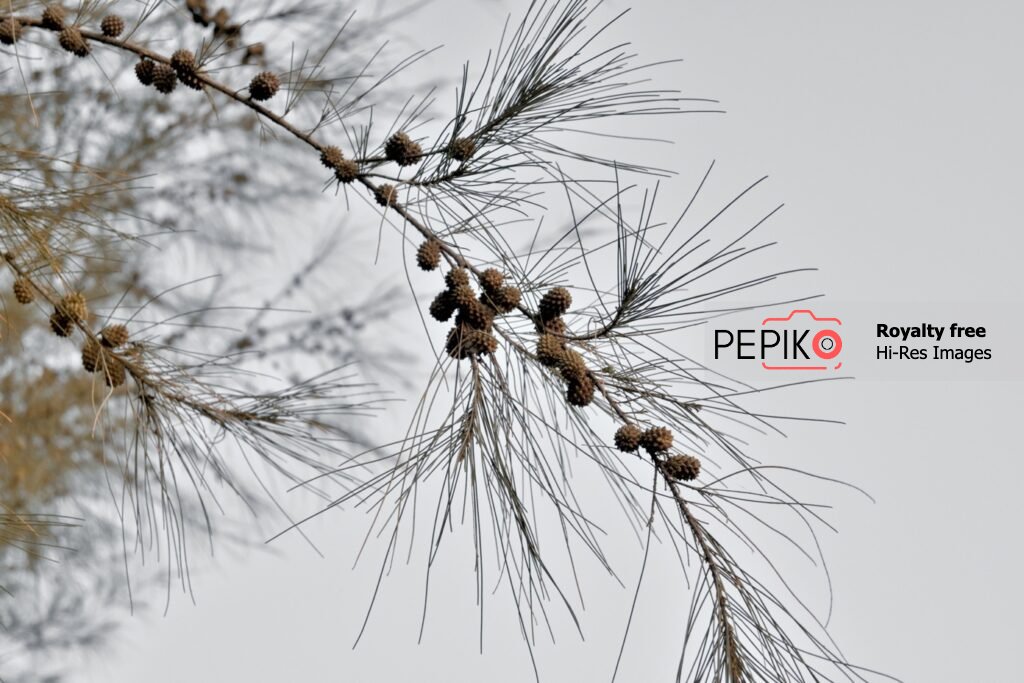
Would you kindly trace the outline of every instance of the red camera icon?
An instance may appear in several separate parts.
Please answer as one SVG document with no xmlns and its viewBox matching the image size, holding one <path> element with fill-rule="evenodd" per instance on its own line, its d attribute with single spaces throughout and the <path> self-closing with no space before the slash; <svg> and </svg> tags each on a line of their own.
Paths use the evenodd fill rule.
<svg viewBox="0 0 1024 683">
<path fill-rule="evenodd" d="M 780 334 L 783 343 L 785 364 L 770 363 L 763 360 L 762 367 L 769 370 L 838 370 L 842 365 L 841 361 L 831 364 L 841 353 L 843 346 L 842 337 L 836 329 L 842 325 L 841 320 L 834 317 L 820 317 L 808 309 L 795 309 L 784 317 L 767 317 L 762 322 L 762 329 L 770 324 L 785 327 Z M 816 358 L 812 358 L 804 351 L 803 344 L 806 338 L 813 334 L 809 347 Z"/>
</svg>

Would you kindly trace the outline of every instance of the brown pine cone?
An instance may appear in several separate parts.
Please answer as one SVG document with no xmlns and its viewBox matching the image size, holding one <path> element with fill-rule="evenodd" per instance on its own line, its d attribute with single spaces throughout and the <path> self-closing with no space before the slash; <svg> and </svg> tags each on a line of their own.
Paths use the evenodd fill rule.
<svg viewBox="0 0 1024 683">
<path fill-rule="evenodd" d="M 154 76 L 155 64 L 151 59 L 142 58 L 135 66 L 135 72 L 139 82 L 145 86 L 152 85 Z"/>
<path fill-rule="evenodd" d="M 105 326 L 101 332 L 102 343 L 109 348 L 117 348 L 126 344 L 129 340 L 129 332 L 127 326 L 120 324 Z"/>
<path fill-rule="evenodd" d="M 573 406 L 582 407 L 589 405 L 593 400 L 595 393 L 595 386 L 592 380 L 587 376 L 583 376 L 569 383 L 566 397 L 568 402 Z"/>
<path fill-rule="evenodd" d="M 13 288 L 13 292 L 18 303 L 25 305 L 30 304 L 35 300 L 35 292 L 31 284 L 27 279 L 19 277 L 14 281 Z"/>
<path fill-rule="evenodd" d="M 125 383 L 127 374 L 124 363 L 112 353 L 107 352 L 103 354 L 100 371 L 104 374 L 105 381 L 107 386 L 113 388 L 119 387 Z"/>
<path fill-rule="evenodd" d="M 169 94 L 175 90 L 178 80 L 177 75 L 173 67 L 169 65 L 161 63 L 155 63 L 153 68 L 152 79 L 153 86 L 162 94 Z"/>
<path fill-rule="evenodd" d="M 55 311 L 50 315 L 49 322 L 52 332 L 59 337 L 69 337 L 74 329 L 74 322 L 69 318 L 58 311 Z"/>
<path fill-rule="evenodd" d="M 479 279 L 481 285 L 486 292 L 491 293 L 495 293 L 499 291 L 504 281 L 504 276 L 502 272 L 495 268 L 487 268 L 481 275 Z"/>
<path fill-rule="evenodd" d="M 389 138 L 385 145 L 385 157 L 401 166 L 407 166 L 416 163 L 419 158 L 422 154 L 422 149 L 420 145 L 414 141 L 405 132 L 397 132 Z"/>
<path fill-rule="evenodd" d="M 664 453 L 670 450 L 673 444 L 673 435 L 670 429 L 666 427 L 652 427 L 645 431 L 641 438 L 641 444 L 649 454 L 654 455 Z"/>
<path fill-rule="evenodd" d="M 465 306 L 461 306 L 460 319 L 470 327 L 477 330 L 489 330 L 493 323 L 493 313 L 487 306 L 474 299 Z"/>
<path fill-rule="evenodd" d="M 73 322 L 82 322 L 86 320 L 88 316 L 88 308 L 86 298 L 79 292 L 72 292 L 61 299 L 56 308 L 56 311 Z"/>
<path fill-rule="evenodd" d="M 398 190 L 394 185 L 388 184 L 382 184 L 375 189 L 374 194 L 375 201 L 381 206 L 385 207 L 397 205 L 398 197 Z"/>
<path fill-rule="evenodd" d="M 279 77 L 272 72 L 265 71 L 256 75 L 250 83 L 249 88 L 250 95 L 253 100 L 260 101 L 265 101 L 270 99 L 277 94 L 281 85 Z"/>
<path fill-rule="evenodd" d="M 330 169 L 337 169 L 345 159 L 343 152 L 338 146 L 325 146 L 321 152 L 320 160 L 323 165 Z"/>
<path fill-rule="evenodd" d="M 41 17 L 41 24 L 44 28 L 55 31 L 60 31 L 64 28 L 65 12 L 61 6 L 55 5 L 49 5 L 44 10 Z"/>
<path fill-rule="evenodd" d="M 449 320 L 456 310 L 456 304 L 450 291 L 446 290 L 438 294 L 433 301 L 430 306 L 429 312 L 434 319 L 443 322 Z"/>
<path fill-rule="evenodd" d="M 91 337 L 88 337 L 83 346 L 81 352 L 82 365 L 85 370 L 90 373 L 96 372 L 100 366 L 100 360 L 103 353 L 102 346 Z"/>
<path fill-rule="evenodd" d="M 550 367 L 558 366 L 565 352 L 564 344 L 557 338 L 551 335 L 543 334 L 538 339 L 536 349 L 538 359 L 541 364 Z"/>
<path fill-rule="evenodd" d="M 119 15 L 106 15 L 101 22 L 101 30 L 104 35 L 108 37 L 115 38 L 122 34 L 126 26 L 124 21 Z"/>
<path fill-rule="evenodd" d="M 521 292 L 517 287 L 511 286 L 501 287 L 497 292 L 489 294 L 490 301 L 499 313 L 507 313 L 516 309 L 519 305 L 521 301 Z"/>
<path fill-rule="evenodd" d="M 640 447 L 643 432 L 640 428 L 632 424 L 627 424 L 620 427 L 616 432 L 614 436 L 615 447 L 624 452 L 635 452 Z"/>
<path fill-rule="evenodd" d="M 456 138 L 449 146 L 448 151 L 449 156 L 457 161 L 464 162 L 470 159 L 476 151 L 476 143 L 470 138 Z"/>
<path fill-rule="evenodd" d="M 666 459 L 662 465 L 663 471 L 666 475 L 673 479 L 684 481 L 690 481 L 695 479 L 699 476 L 701 468 L 701 461 L 697 457 L 689 455 L 676 455 Z"/>
<path fill-rule="evenodd" d="M 13 17 L 8 17 L 0 21 L 0 44 L 8 45 L 12 45 L 19 40 L 23 32 L 23 28 L 20 22 Z"/>
<path fill-rule="evenodd" d="M 91 52 L 91 47 L 77 27 L 69 26 L 60 31 L 58 39 L 59 44 L 64 50 L 80 58 L 87 57 Z"/>
<path fill-rule="evenodd" d="M 430 239 L 423 242 L 417 250 L 417 263 L 420 269 L 427 271 L 435 270 L 440 264 L 441 258 L 441 244 L 436 240 Z"/>
<path fill-rule="evenodd" d="M 459 285 L 453 290 L 451 290 L 453 299 L 459 309 L 465 309 L 471 306 L 475 303 L 478 303 L 474 292 L 468 284 L 466 285 Z"/>
<path fill-rule="evenodd" d="M 468 286 L 470 281 L 467 269 L 461 268 L 454 268 L 445 275 L 445 280 L 448 288 L 454 291 L 456 289 L 460 286 Z"/>
<path fill-rule="evenodd" d="M 569 382 L 576 382 L 589 377 L 586 364 L 582 356 L 574 350 L 570 349 L 565 349 L 558 363 L 558 368 L 565 380 Z"/>
<path fill-rule="evenodd" d="M 562 287 L 555 287 L 546 292 L 541 300 L 539 308 L 542 318 L 546 320 L 550 320 L 561 316 L 568 311 L 572 303 L 572 297 L 570 292 L 566 289 Z"/>
<path fill-rule="evenodd" d="M 358 178 L 360 170 L 358 163 L 352 160 L 342 160 L 335 170 L 335 176 L 338 181 L 344 184 L 349 184 Z"/>
</svg>

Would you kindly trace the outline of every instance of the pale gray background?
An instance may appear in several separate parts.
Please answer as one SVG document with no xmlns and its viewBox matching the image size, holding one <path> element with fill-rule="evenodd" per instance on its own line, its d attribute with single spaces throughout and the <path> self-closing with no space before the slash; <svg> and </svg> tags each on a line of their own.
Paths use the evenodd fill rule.
<svg viewBox="0 0 1024 683">
<path fill-rule="evenodd" d="M 835 301 L 1001 304 L 1006 317 L 1020 314 L 1022 110 L 1023 12 L 1017 2 L 841 2 L 640 2 L 614 31 L 650 60 L 684 57 L 685 62 L 660 70 L 658 85 L 720 99 L 730 114 L 657 121 L 654 132 L 677 142 L 663 151 L 665 165 L 696 171 L 717 158 L 719 190 L 730 192 L 765 173 L 772 175 L 764 196 L 788 205 L 769 228 L 790 263 L 817 265 L 822 271 L 806 282 Z M 1022 607 L 1019 481 L 1023 475 L 1018 376 L 1015 381 L 843 382 L 778 396 L 778 411 L 845 419 L 846 427 L 807 426 L 753 444 L 766 460 L 802 466 L 865 486 L 878 503 L 831 491 L 841 534 L 823 539 L 834 579 L 836 602 L 831 631 L 851 659 L 921 683 L 1023 680 L 1018 668 Z M 100 683 L 208 681 L 421 681 L 425 683 L 532 680 L 506 598 L 491 598 L 485 653 L 478 655 L 468 534 L 450 546 L 444 576 L 435 585 L 426 642 L 415 645 L 422 585 L 420 565 L 399 568 L 388 582 L 368 637 L 356 651 L 351 649 L 377 565 L 350 568 L 364 518 L 333 516 L 309 528 L 328 558 L 323 561 L 291 537 L 272 546 L 280 554 L 225 558 L 196 577 L 198 606 L 177 599 L 166 617 L 137 618 L 121 631 L 112 650 L 83 663 L 76 680 Z M 631 593 L 593 571 L 586 571 L 585 643 L 561 620 L 557 646 L 542 641 L 537 655 L 545 681 L 608 680 Z M 679 575 L 668 553 L 656 554 L 622 681 L 670 680 L 687 602 L 681 589 L 675 602 L 658 599 L 657 592 L 678 589 Z M 417 40 L 448 45 L 429 65 L 457 76 L 462 59 L 482 56 L 501 26 L 506 9 L 496 4 L 446 0 L 418 16 Z M 640 555 L 634 540 L 620 533 L 609 548 L 627 582 L 636 577 Z M 797 582 L 818 609 L 826 605 L 820 578 L 806 568 L 793 567 Z M 689 177 L 663 191 L 662 207 L 670 217 L 690 188 Z M 627 5 L 610 1 L 608 14 Z"/>
</svg>

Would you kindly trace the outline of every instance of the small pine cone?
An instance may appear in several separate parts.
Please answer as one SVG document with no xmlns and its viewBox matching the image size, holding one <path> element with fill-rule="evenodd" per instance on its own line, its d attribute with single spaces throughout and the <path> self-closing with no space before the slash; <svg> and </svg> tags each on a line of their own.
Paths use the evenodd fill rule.
<svg viewBox="0 0 1024 683">
<path fill-rule="evenodd" d="M 160 63 L 154 64 L 152 81 L 155 88 L 163 94 L 169 94 L 175 90 L 178 79 L 174 68 L 166 64 Z"/>
<path fill-rule="evenodd" d="M 105 326 L 101 332 L 102 343 L 109 348 L 117 348 L 126 344 L 129 340 L 129 332 L 127 326 L 120 324 Z"/>
<path fill-rule="evenodd" d="M 666 427 L 652 427 L 645 431 L 641 438 L 641 445 L 652 455 L 666 452 L 671 449 L 673 442 L 673 435 L 670 429 Z"/>
<path fill-rule="evenodd" d="M 460 287 L 468 286 L 470 281 L 468 271 L 461 267 L 450 270 L 445 276 L 445 280 L 447 285 L 450 290 L 454 291 Z"/>
<path fill-rule="evenodd" d="M 457 161 L 464 162 L 470 159 L 476 151 L 476 143 L 470 138 L 463 137 L 455 139 L 450 145 L 448 149 L 449 156 Z"/>
<path fill-rule="evenodd" d="M 388 184 L 383 184 L 375 189 L 374 194 L 375 201 L 381 206 L 396 206 L 398 197 L 398 191 L 395 186 Z"/>
<path fill-rule="evenodd" d="M 491 302 L 495 307 L 499 313 L 507 313 L 516 309 L 519 305 L 521 301 L 521 292 L 517 287 L 511 286 L 505 286 L 490 295 Z"/>
<path fill-rule="evenodd" d="M 135 66 L 135 73 L 140 83 L 145 86 L 149 86 L 153 83 L 155 67 L 155 63 L 151 60 L 143 58 Z"/>
<path fill-rule="evenodd" d="M 701 461 L 697 457 L 690 455 L 678 455 L 667 458 L 664 462 L 662 466 L 664 473 L 673 479 L 684 481 L 690 481 L 696 479 L 699 475 L 701 467 Z"/>
<path fill-rule="evenodd" d="M 504 275 L 497 268 L 489 268 L 481 274 L 479 280 L 481 285 L 487 293 L 492 293 L 499 291 L 504 281 Z"/>
<path fill-rule="evenodd" d="M 450 291 L 446 290 L 437 295 L 431 304 L 429 311 L 432 317 L 440 322 L 444 322 L 450 319 L 456 309 L 456 304 Z"/>
<path fill-rule="evenodd" d="M 86 320 L 88 316 L 88 309 L 85 297 L 79 292 L 74 292 L 63 297 L 57 306 L 56 310 L 63 316 L 75 322 L 82 322 Z"/>
<path fill-rule="evenodd" d="M 559 317 L 544 321 L 542 332 L 550 334 L 559 337 L 565 337 L 567 334 L 567 327 L 563 319 Z"/>
<path fill-rule="evenodd" d="M 45 8 L 41 17 L 41 23 L 44 28 L 55 31 L 60 31 L 64 29 L 65 12 L 62 7 L 55 5 L 50 5 Z"/>
<path fill-rule="evenodd" d="M 489 330 L 493 323 L 493 311 L 487 306 L 474 299 L 465 306 L 460 307 L 461 311 L 460 318 L 470 327 L 477 330 Z"/>
<path fill-rule="evenodd" d="M 571 349 L 565 349 L 561 357 L 558 362 L 558 368 L 564 378 L 571 383 L 581 381 L 585 378 L 589 379 L 588 369 L 582 356 L 577 352 Z"/>
<path fill-rule="evenodd" d="M 452 296 L 458 308 L 464 310 L 478 302 L 475 294 L 471 287 L 468 285 L 459 285 L 452 290 Z"/>
<path fill-rule="evenodd" d="M 23 32 L 23 28 L 20 22 L 13 17 L 8 17 L 0 22 L 0 43 L 7 45 L 12 45 L 19 40 Z"/>
<path fill-rule="evenodd" d="M 249 88 L 250 95 L 253 100 L 260 101 L 265 101 L 270 99 L 276 95 L 280 89 L 281 83 L 279 77 L 272 72 L 265 71 L 257 74 L 250 83 Z"/>
<path fill-rule="evenodd" d="M 91 47 L 77 27 L 69 26 L 60 31 L 58 41 L 61 47 L 66 51 L 71 53 L 80 58 L 87 57 L 91 52 Z"/>
<path fill-rule="evenodd" d="M 572 297 L 570 292 L 566 289 L 562 287 L 555 287 L 546 292 L 542 298 L 539 307 L 542 318 L 546 320 L 550 320 L 561 316 L 568 311 L 572 303 Z"/>
<path fill-rule="evenodd" d="M 13 287 L 13 291 L 17 302 L 24 305 L 31 304 L 35 299 L 35 292 L 31 284 L 27 279 L 19 277 L 15 281 Z"/>
<path fill-rule="evenodd" d="M 193 52 L 186 49 L 179 49 L 173 53 L 170 59 L 170 64 L 180 78 L 195 75 L 198 71 L 198 63 Z"/>
<path fill-rule="evenodd" d="M 338 181 L 344 184 L 348 184 L 354 181 L 359 175 L 360 170 L 358 163 L 352 160 L 342 160 L 335 171 L 335 176 Z"/>
<path fill-rule="evenodd" d="M 345 159 L 343 152 L 338 146 L 326 146 L 321 152 L 320 160 L 323 165 L 330 169 L 337 169 Z"/>
<path fill-rule="evenodd" d="M 121 35 L 125 29 L 125 22 L 119 15 L 106 15 L 101 22 L 101 30 L 104 35 L 108 37 L 115 38 Z"/>
<path fill-rule="evenodd" d="M 102 359 L 100 370 L 104 375 L 106 385 L 111 388 L 115 388 L 119 387 L 125 383 L 127 374 L 125 366 L 123 362 L 113 354 L 109 353 L 104 353 Z"/>
<path fill-rule="evenodd" d="M 593 400 L 595 392 L 595 386 L 593 382 L 590 378 L 585 376 L 571 382 L 568 387 L 566 397 L 568 402 L 573 406 L 582 407 L 589 405 Z"/>
<path fill-rule="evenodd" d="M 565 348 L 563 343 L 557 338 L 551 335 L 543 334 L 538 339 L 536 349 L 538 359 L 541 364 L 550 367 L 555 367 L 561 362 L 562 358 L 565 354 Z"/>
<path fill-rule="evenodd" d="M 74 326 L 74 322 L 69 318 L 58 311 L 54 311 L 49 318 L 49 322 L 52 332 L 59 337 L 68 337 L 72 333 Z"/>
<path fill-rule="evenodd" d="M 441 257 L 441 244 L 436 240 L 431 239 L 422 243 L 417 251 L 417 263 L 420 269 L 427 271 L 435 270 L 440 265 Z"/>
<path fill-rule="evenodd" d="M 449 332 L 446 341 L 446 352 L 453 358 L 461 359 L 468 356 L 468 345 L 464 343 L 465 331 L 462 326 L 456 325 Z"/>
<path fill-rule="evenodd" d="M 173 52 L 170 62 L 180 82 L 187 87 L 194 90 L 203 90 L 204 84 L 199 77 L 199 65 L 194 54 L 190 50 L 181 49 Z"/>
<path fill-rule="evenodd" d="M 103 354 L 103 350 L 99 343 L 95 341 L 92 337 L 88 337 L 82 348 L 81 355 L 83 368 L 90 373 L 96 372 L 101 366 L 101 357 Z"/>
<path fill-rule="evenodd" d="M 614 441 L 616 448 L 624 452 L 636 452 L 641 443 L 643 433 L 641 429 L 635 425 L 631 424 L 626 424 L 619 428 L 614 435 Z"/>
<path fill-rule="evenodd" d="M 420 145 L 413 140 L 405 132 L 397 132 L 389 138 L 385 145 L 385 154 L 386 158 L 397 163 L 401 166 L 406 166 L 414 164 L 422 154 L 422 149 Z"/>
</svg>

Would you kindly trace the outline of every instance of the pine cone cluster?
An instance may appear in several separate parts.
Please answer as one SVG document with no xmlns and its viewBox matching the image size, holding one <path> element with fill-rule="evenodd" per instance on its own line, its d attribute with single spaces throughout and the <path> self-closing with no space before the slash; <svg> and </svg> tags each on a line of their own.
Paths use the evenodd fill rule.
<svg viewBox="0 0 1024 683">
<path fill-rule="evenodd" d="M 265 71 L 257 74 L 251 81 L 249 87 L 250 96 L 253 100 L 260 101 L 265 101 L 270 99 L 276 95 L 280 89 L 281 85 L 279 77 L 273 72 Z"/>
<path fill-rule="evenodd" d="M 403 132 L 397 132 L 390 137 L 385 145 L 385 157 L 401 166 L 406 166 L 414 164 L 423 153 L 420 145 Z"/>
<path fill-rule="evenodd" d="M 104 35 L 108 37 L 115 38 L 121 35 L 125 29 L 126 25 L 124 20 L 119 15 L 106 15 L 101 22 L 101 30 Z"/>
<path fill-rule="evenodd" d="M 468 161 L 472 157 L 476 150 L 476 144 L 471 138 L 465 137 L 455 139 L 451 142 L 448 148 L 448 155 L 454 160 L 462 162 Z"/>
<path fill-rule="evenodd" d="M 489 268 L 480 275 L 480 284 L 482 289 L 481 300 L 500 314 L 508 313 L 514 310 L 519 306 L 521 299 L 521 291 L 516 287 L 504 284 L 505 280 L 504 274 L 496 268 Z"/>
<path fill-rule="evenodd" d="M 58 39 L 59 45 L 66 51 L 80 58 L 87 57 L 91 52 L 91 47 L 78 28 L 73 26 L 69 26 L 60 31 Z"/>
<path fill-rule="evenodd" d="M 478 297 L 471 284 L 469 272 L 462 268 L 454 268 L 445 275 L 446 289 L 437 295 L 430 306 L 430 315 L 441 322 L 451 319 L 452 315 L 457 313 L 453 326 L 450 330 L 446 342 L 446 350 L 452 357 L 460 359 L 483 354 L 493 354 L 499 345 L 493 334 L 494 319 L 503 312 L 491 304 L 494 284 L 503 291 L 504 275 L 494 269 L 493 273 L 486 271 L 480 278 L 482 290 Z"/>
<path fill-rule="evenodd" d="M 193 52 L 185 49 L 179 49 L 173 53 L 170 60 L 170 64 L 180 82 L 187 87 L 194 90 L 201 90 L 203 87 L 203 83 L 198 76 L 199 72 L 199 64 Z"/>
<path fill-rule="evenodd" d="M 667 458 L 662 464 L 662 471 L 669 477 L 676 480 L 685 481 L 690 481 L 696 479 L 699 475 L 701 467 L 701 461 L 697 457 L 690 455 L 677 455 Z"/>
<path fill-rule="evenodd" d="M 538 361 L 545 366 L 557 369 L 567 384 L 566 400 L 573 406 L 582 407 L 589 405 L 593 400 L 596 388 L 594 380 L 582 356 L 575 350 L 568 348 L 565 338 L 566 326 L 560 315 L 566 312 L 571 305 L 571 295 L 566 289 L 558 287 L 548 291 L 542 299 L 540 307 L 541 317 L 537 324 L 538 338 L 536 350 Z"/>
<path fill-rule="evenodd" d="M 0 21 L 0 44 L 8 45 L 12 45 L 19 40 L 23 32 L 23 28 L 20 22 L 13 17 L 8 17 Z"/>
<path fill-rule="evenodd" d="M 434 239 L 428 239 L 421 244 L 417 251 L 417 264 L 420 269 L 426 271 L 430 271 L 434 270 L 440 265 L 441 259 L 441 246 L 440 242 Z"/>
</svg>

